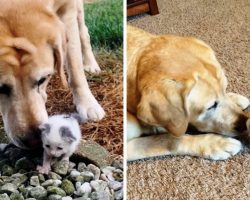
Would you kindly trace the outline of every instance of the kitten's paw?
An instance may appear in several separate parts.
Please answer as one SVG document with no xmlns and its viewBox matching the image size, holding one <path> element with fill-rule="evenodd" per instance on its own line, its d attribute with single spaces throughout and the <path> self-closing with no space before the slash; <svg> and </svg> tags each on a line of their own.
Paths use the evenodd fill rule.
<svg viewBox="0 0 250 200">
<path fill-rule="evenodd" d="M 216 160 L 225 160 L 237 154 L 242 149 L 242 145 L 241 142 L 235 139 L 231 138 L 225 138 L 223 137 L 214 141 L 211 141 L 210 145 L 205 148 L 204 147 L 203 153 L 204 157 L 209 159 Z"/>
<path fill-rule="evenodd" d="M 50 172 L 51 168 L 50 166 L 39 166 L 38 164 L 37 169 L 39 172 L 40 173 L 44 174 L 48 174 Z"/>
</svg>

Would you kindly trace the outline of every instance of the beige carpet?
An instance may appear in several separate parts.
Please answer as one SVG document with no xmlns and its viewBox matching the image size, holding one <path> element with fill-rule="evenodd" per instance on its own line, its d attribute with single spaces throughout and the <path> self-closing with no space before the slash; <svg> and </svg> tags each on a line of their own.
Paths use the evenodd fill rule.
<svg viewBox="0 0 250 200">
<path fill-rule="evenodd" d="M 178 0 L 157 0 L 160 12 L 157 16 L 141 15 L 136 17 L 128 18 L 128 23 L 153 33 L 162 34 L 173 34 L 185 36 L 193 36 L 201 39 L 208 43 L 216 52 L 218 59 L 224 68 L 229 81 L 228 91 L 233 91 L 244 95 L 250 98 L 250 0 L 223 0 L 219 1 L 213 0 L 192 0 L 188 1 Z M 128 185 L 127 193 L 128 199 L 139 200 L 144 200 L 151 199 L 156 200 L 160 199 L 201 200 L 205 199 L 214 200 L 220 199 L 231 200 L 231 199 L 240 200 L 250 199 L 250 153 L 244 152 L 226 161 L 212 161 L 185 156 L 181 157 L 162 157 L 129 163 L 127 172 L 128 176 Z"/>
</svg>

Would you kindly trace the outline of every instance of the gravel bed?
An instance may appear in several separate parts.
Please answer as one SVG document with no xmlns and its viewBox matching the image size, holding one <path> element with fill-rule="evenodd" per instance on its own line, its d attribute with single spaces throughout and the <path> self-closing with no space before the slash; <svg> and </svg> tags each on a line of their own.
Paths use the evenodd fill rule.
<svg viewBox="0 0 250 200">
<path fill-rule="evenodd" d="M 52 171 L 47 175 L 41 174 L 36 170 L 36 166 L 42 163 L 42 152 L 36 152 L 36 154 L 26 151 L 21 150 L 15 147 L 10 147 L 5 151 L 0 150 L 0 200 L 35 200 L 33 199 L 42 200 L 60 200 L 58 199 L 67 200 L 75 199 L 82 200 L 119 200 L 123 199 L 123 170 L 122 161 L 114 160 L 112 166 L 108 166 L 100 168 L 93 164 L 85 162 L 61 161 L 55 161 L 52 165 Z M 4 149 L 5 145 L 1 144 L 0 149 Z"/>
</svg>

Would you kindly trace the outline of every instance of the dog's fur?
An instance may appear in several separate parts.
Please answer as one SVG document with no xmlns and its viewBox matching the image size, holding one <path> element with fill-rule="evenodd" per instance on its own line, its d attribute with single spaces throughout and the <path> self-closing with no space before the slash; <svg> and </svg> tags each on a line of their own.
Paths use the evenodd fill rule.
<svg viewBox="0 0 250 200">
<path fill-rule="evenodd" d="M 74 0 L 70 1 L 64 0 L 0 0 L 0 109 L 3 119 L 6 132 L 13 143 L 18 146 L 24 148 L 37 146 L 40 143 L 38 126 L 47 120 L 48 116 L 46 111 L 45 104 L 47 98 L 46 91 L 46 87 L 50 78 L 54 72 L 54 67 L 58 72 L 64 85 L 67 85 L 64 73 L 64 61 L 67 60 L 67 69 L 69 80 L 69 84 L 72 90 L 75 104 L 77 110 L 82 117 L 94 120 L 99 120 L 103 118 L 105 113 L 92 94 L 88 86 L 86 78 L 84 74 L 83 68 L 91 72 L 97 72 L 101 70 L 96 62 L 92 52 L 87 28 L 84 23 L 83 0 Z"/>
<path fill-rule="evenodd" d="M 127 65 L 127 103 L 128 117 L 127 115 L 128 160 L 133 160 L 153 156 L 174 154 L 177 155 L 190 155 L 199 156 L 216 160 L 225 159 L 239 152 L 241 148 L 241 142 L 228 136 L 233 137 L 250 133 L 250 119 L 242 110 L 249 106 L 249 100 L 245 97 L 232 93 L 226 93 L 227 80 L 221 67 L 215 56 L 214 52 L 208 45 L 201 41 L 193 38 L 187 38 L 167 35 L 161 36 L 156 36 L 133 27 L 129 26 L 127 36 L 128 42 Z M 210 134 L 194 135 L 185 134 L 189 125 L 191 125 L 201 132 L 205 132 Z M 140 137 L 144 134 L 151 134 L 150 136 Z M 158 135 L 152 135 L 152 133 L 158 133 Z M 211 133 L 216 133 L 222 135 L 216 135 Z"/>
</svg>

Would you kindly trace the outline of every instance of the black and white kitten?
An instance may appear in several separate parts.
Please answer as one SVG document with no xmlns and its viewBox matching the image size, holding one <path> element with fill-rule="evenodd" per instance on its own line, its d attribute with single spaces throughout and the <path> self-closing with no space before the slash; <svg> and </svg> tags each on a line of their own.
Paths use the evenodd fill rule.
<svg viewBox="0 0 250 200">
<path fill-rule="evenodd" d="M 37 166 L 37 170 L 41 173 L 48 174 L 51 169 L 51 162 L 53 158 L 59 158 L 65 160 L 69 160 L 69 158 L 75 151 L 80 142 L 81 138 L 81 133 L 79 123 L 82 123 L 84 120 L 80 118 L 79 114 L 74 114 L 70 115 L 56 115 L 49 117 L 47 122 L 41 125 L 40 124 L 41 133 L 41 137 L 43 145 L 44 150 L 43 157 L 43 166 Z"/>
</svg>

